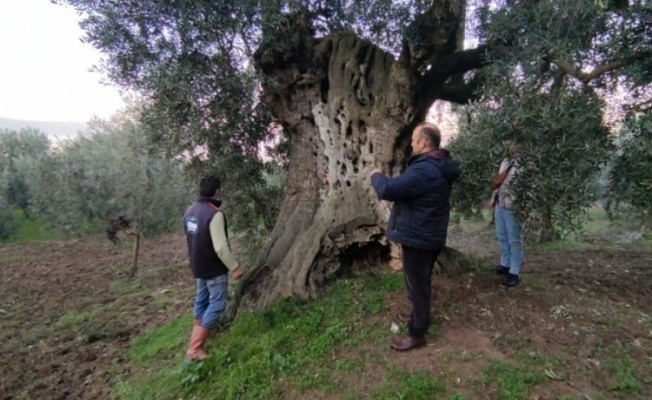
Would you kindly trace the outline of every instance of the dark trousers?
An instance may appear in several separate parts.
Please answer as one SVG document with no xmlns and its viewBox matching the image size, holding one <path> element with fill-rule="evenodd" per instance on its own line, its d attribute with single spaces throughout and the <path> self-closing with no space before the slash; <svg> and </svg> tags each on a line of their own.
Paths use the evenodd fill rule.
<svg viewBox="0 0 652 400">
<path fill-rule="evenodd" d="M 441 250 L 424 250 L 404 245 L 402 245 L 403 271 L 408 297 L 412 304 L 412 312 L 409 324 L 409 334 L 414 337 L 423 337 L 428 330 L 430 319 L 431 297 L 431 275 L 434 264 Z"/>
</svg>

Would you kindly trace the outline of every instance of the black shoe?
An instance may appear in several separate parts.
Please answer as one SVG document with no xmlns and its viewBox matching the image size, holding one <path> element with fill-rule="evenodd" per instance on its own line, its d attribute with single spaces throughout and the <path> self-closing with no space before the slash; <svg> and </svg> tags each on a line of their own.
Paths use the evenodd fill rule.
<svg viewBox="0 0 652 400">
<path fill-rule="evenodd" d="M 422 347 L 426 345 L 426 341 L 425 337 L 415 337 L 408 335 L 402 339 L 394 342 L 391 344 L 391 348 L 396 351 L 402 352 L 410 350 L 415 348 Z"/>
<path fill-rule="evenodd" d="M 508 274 L 506 279 L 502 284 L 502 286 L 509 287 L 513 287 L 519 284 L 519 275 L 509 274 Z"/>
<path fill-rule="evenodd" d="M 495 268 L 495 270 L 496 274 L 501 275 L 505 275 L 509 273 L 510 268 L 501 265 L 497 265 Z"/>
</svg>

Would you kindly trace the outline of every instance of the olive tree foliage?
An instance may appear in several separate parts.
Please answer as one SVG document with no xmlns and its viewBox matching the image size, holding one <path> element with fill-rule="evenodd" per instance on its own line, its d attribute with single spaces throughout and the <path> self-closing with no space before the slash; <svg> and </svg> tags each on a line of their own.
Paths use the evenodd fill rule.
<svg viewBox="0 0 652 400">
<path fill-rule="evenodd" d="M 631 113 L 626 119 L 619 133 L 618 141 L 618 150 L 610 167 L 608 189 L 608 209 L 612 216 L 624 215 L 640 217 L 641 221 L 649 224 L 652 210 L 652 112 L 648 110 L 643 113 Z"/>
<path fill-rule="evenodd" d="M 270 214 L 269 201 L 258 201 L 254 195 L 269 199 L 267 193 L 254 193 L 264 185 L 266 166 L 259 149 L 282 134 L 287 151 L 282 157 L 287 168 L 284 197 L 268 240 L 237 292 L 237 302 L 262 307 L 279 297 L 295 295 L 305 299 L 318 296 L 323 286 L 352 264 L 378 265 L 397 255 L 395 245 L 387 242 L 383 235 L 390 207 L 377 200 L 366 174 L 377 165 L 392 176 L 400 173 L 409 154 L 410 134 L 436 100 L 466 103 L 475 99 L 487 107 L 501 104 L 500 89 L 490 92 L 490 87 L 501 82 L 493 77 L 515 78 L 517 85 L 532 89 L 525 95 L 535 107 L 541 103 L 535 93 L 541 93 L 564 107 L 573 99 L 597 104 L 594 95 L 582 88 L 636 62 L 645 63 L 645 46 L 633 47 L 631 56 L 619 51 L 617 61 L 608 51 L 639 39 L 629 28 L 607 32 L 642 18 L 640 10 L 649 3 L 640 1 L 622 10 L 591 1 L 531 0 L 518 1 L 434 0 L 425 1 L 354 0 L 187 1 L 153 0 L 137 1 L 63 0 L 84 14 L 85 39 L 106 54 L 102 68 L 115 83 L 141 92 L 149 102 L 142 119 L 160 142 L 169 144 L 170 155 L 186 151 L 200 171 L 220 169 L 226 190 L 243 190 L 238 206 Z M 549 43 L 550 31 L 560 32 L 573 26 L 591 30 L 571 38 L 580 45 L 567 46 L 558 38 Z M 465 32 L 472 34 L 474 45 L 464 49 Z M 598 18 L 594 26 L 586 16 Z M 483 69 L 495 63 L 493 71 Z"/>
<path fill-rule="evenodd" d="M 485 109 L 477 103 L 472 106 L 460 107 L 459 111 L 461 116 L 460 131 L 457 137 L 455 137 L 447 147 L 455 156 L 463 167 L 463 173 L 455 184 L 456 190 L 451 193 L 451 202 L 456 212 L 466 217 L 481 217 L 481 213 L 487 202 L 491 197 L 492 189 L 490 183 L 496 172 L 495 168 L 507 155 L 506 150 L 502 142 L 506 128 L 495 109 Z"/>
<path fill-rule="evenodd" d="M 26 172 L 29 165 L 37 161 L 45 155 L 50 145 L 49 140 L 45 134 L 36 129 L 26 127 L 17 131 L 5 129 L 0 130 L 0 241 L 8 241 L 19 231 L 21 223 L 20 218 L 16 211 L 21 210 L 26 217 L 30 217 L 29 208 L 31 196 L 26 183 Z"/>
<path fill-rule="evenodd" d="M 506 144 L 512 141 L 519 143 L 521 148 L 513 187 L 516 210 L 521 212 L 521 216 L 527 216 L 527 233 L 530 238 L 541 241 L 551 240 L 567 233 L 581 230 L 583 211 L 593 200 L 590 191 L 590 185 L 601 169 L 609 162 L 612 146 L 608 131 L 602 122 L 601 102 L 597 96 L 581 91 L 562 91 L 558 94 L 538 93 L 526 94 L 515 89 L 492 105 L 488 102 L 475 104 L 465 109 L 468 119 L 458 139 L 451 145 L 464 163 L 466 173 L 453 200 L 455 207 L 464 210 L 476 210 L 489 200 L 492 190 L 489 184 L 498 171 L 498 166 L 507 153 Z"/>
<path fill-rule="evenodd" d="M 4 196 L 0 196 L 0 242 L 5 242 L 11 239 L 16 234 L 17 234 L 20 228 L 20 219 L 17 215 L 12 205 L 11 206 Z M 4 175 L 0 175 L 0 190 L 6 190 L 7 182 Z"/>
<path fill-rule="evenodd" d="M 427 60 L 452 53 L 458 46 L 464 1 L 417 2 L 367 1 L 187 1 L 116 1 L 66 0 L 85 15 L 86 40 L 103 51 L 107 58 L 101 67 L 115 83 L 141 92 L 149 101 L 142 118 L 155 140 L 168 145 L 170 155 L 185 151 L 192 159 L 191 165 L 197 172 L 218 171 L 224 182 L 225 210 L 239 226 L 257 220 L 249 216 L 262 213 L 265 228 L 273 228 L 271 243 L 258 265 L 263 275 L 273 270 L 274 279 L 256 281 L 275 284 L 296 274 L 298 294 L 313 293 L 339 269 L 341 255 L 350 244 L 347 240 L 321 254 L 321 239 L 329 240 L 322 231 L 375 224 L 375 211 L 352 210 L 359 202 L 338 208 L 341 215 L 330 219 L 328 225 L 316 224 L 313 233 L 304 234 L 320 217 L 314 218 L 320 204 L 335 204 L 319 197 L 335 197 L 336 190 L 325 189 L 325 180 L 359 191 L 366 167 L 376 163 L 356 155 L 367 136 L 374 144 L 369 148 L 383 156 L 377 161 L 391 169 L 402 160 L 392 160 L 394 143 L 400 143 L 399 157 L 405 156 L 405 136 L 426 115 L 428 105 L 439 96 L 445 77 L 434 79 L 438 87 L 426 93 L 409 93 L 418 87 L 417 75 L 428 75 Z M 340 165 L 349 164 L 352 177 L 335 177 L 336 156 L 326 160 L 313 110 L 317 102 L 328 103 L 328 122 L 336 125 L 323 131 L 327 136 L 349 131 L 350 152 L 338 155 Z M 277 200 L 281 192 L 266 181 L 279 166 L 259 157 L 261 147 L 280 136 L 288 143 L 287 153 L 280 155 L 288 169 L 287 185 L 282 186 L 284 201 L 279 212 Z M 353 116 L 338 128 L 334 119 L 339 101 L 355 102 L 369 95 L 362 108 L 398 121 L 386 126 L 379 118 L 370 124 Z M 379 98 L 378 103 L 388 103 L 372 109 L 375 97 L 387 81 L 405 86 L 406 101 L 400 99 L 398 86 Z M 314 264 L 330 272 L 313 274 L 314 285 L 300 281 Z M 389 131 L 386 140 L 377 141 L 374 126 L 384 127 Z M 404 54 L 397 77 L 389 77 L 398 54 Z M 376 243 L 379 227 L 355 240 L 356 247 L 372 235 Z M 454 69 L 467 70 L 456 61 L 445 68 L 444 75 Z M 339 68 L 335 76 L 328 78 L 328 68 Z M 390 104 L 395 108 L 390 115 L 382 110 Z M 240 217 L 230 210 L 251 212 Z M 353 108 L 343 104 L 341 115 Z M 331 175 L 316 171 L 331 168 Z M 478 64 L 476 51 L 470 63 Z M 271 301 L 279 292 L 275 291 L 267 297 Z M 316 263 L 315 258 L 333 259 Z M 384 219 L 384 209 L 376 213 Z M 352 214 L 358 219 L 349 224 Z M 338 58 L 329 64 L 328 57 Z"/>
<path fill-rule="evenodd" d="M 84 134 L 61 144 L 60 148 L 53 152 L 32 168 L 28 182 L 33 194 L 33 205 L 37 213 L 58 229 L 80 235 L 89 231 L 105 230 L 109 239 L 119 244 L 119 231 L 134 237 L 134 257 L 130 276 L 136 274 L 138 250 L 141 236 L 150 237 L 167 232 L 178 231 L 183 211 L 196 194 L 196 189 L 188 187 L 183 172 L 182 162 L 159 153 L 151 148 L 139 124 L 126 118 L 116 118 L 110 121 L 94 120 Z"/>
<path fill-rule="evenodd" d="M 590 191 L 591 183 L 610 160 L 614 148 L 608 130 L 603 121 L 604 102 L 616 89 L 626 87 L 631 93 L 646 92 L 649 81 L 644 78 L 645 70 L 649 75 L 652 37 L 649 26 L 652 11 L 648 2 L 636 2 L 629 7 L 613 12 L 592 1 L 538 1 L 531 7 L 512 12 L 502 9 L 480 15 L 478 35 L 483 40 L 510 37 L 509 49 L 493 53 L 490 65 L 481 70 L 486 82 L 478 99 L 464 108 L 460 135 L 451 146 L 466 169 L 454 198 L 455 207 L 466 213 L 477 212 L 488 199 L 491 193 L 490 182 L 505 154 L 503 142 L 514 140 L 522 145 L 521 160 L 515 183 L 516 207 L 527 216 L 527 234 L 538 240 L 551 240 L 563 234 L 581 229 L 583 211 L 594 199 Z"/>
<path fill-rule="evenodd" d="M 102 68 L 115 83 L 139 91 L 151 100 L 142 119 L 153 139 L 167 148 L 169 155 L 185 151 L 193 158 L 190 166 L 195 176 L 210 172 L 218 174 L 224 183 L 225 207 L 237 229 L 269 232 L 273 229 L 283 195 L 282 187 L 268 185 L 268 176 L 286 173 L 278 167 L 288 167 L 283 161 L 259 158 L 261 146 L 286 133 L 280 124 L 273 124 L 273 114 L 260 102 L 261 84 L 277 85 L 273 78 L 262 76 L 254 67 L 254 53 L 258 51 L 259 62 L 293 62 L 300 31 L 295 31 L 287 13 L 303 10 L 305 28 L 313 24 L 320 35 L 353 29 L 363 37 L 374 38 L 388 48 L 400 50 L 400 30 L 410 17 L 429 6 L 427 1 L 397 3 L 388 0 L 324 2 L 275 0 L 261 2 L 256 0 L 198 1 L 178 2 L 174 1 L 106 2 L 87 0 L 59 1 L 71 4 L 88 16 L 81 26 L 88 32 L 85 40 L 104 51 L 107 56 Z"/>
<path fill-rule="evenodd" d="M 33 162 L 37 162 L 39 158 L 45 155 L 50 146 L 50 141 L 46 134 L 34 128 L 26 127 L 17 131 L 4 129 L 0 131 L 0 172 L 4 177 L 5 185 L 2 189 L 2 195 L 8 203 L 18 208 L 24 212 L 27 217 L 29 215 L 30 194 L 25 181 L 25 167 Z"/>
</svg>

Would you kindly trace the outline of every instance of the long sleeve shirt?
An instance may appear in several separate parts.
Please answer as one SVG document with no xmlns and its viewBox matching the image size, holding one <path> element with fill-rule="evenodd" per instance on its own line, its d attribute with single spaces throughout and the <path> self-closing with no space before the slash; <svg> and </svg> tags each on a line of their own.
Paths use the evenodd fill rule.
<svg viewBox="0 0 652 400">
<path fill-rule="evenodd" d="M 212 219 L 209 226 L 212 241 L 215 252 L 227 268 L 231 271 L 233 271 L 238 268 L 239 264 L 235 258 L 230 248 L 227 237 L 225 219 L 222 212 L 217 212 Z"/>
</svg>

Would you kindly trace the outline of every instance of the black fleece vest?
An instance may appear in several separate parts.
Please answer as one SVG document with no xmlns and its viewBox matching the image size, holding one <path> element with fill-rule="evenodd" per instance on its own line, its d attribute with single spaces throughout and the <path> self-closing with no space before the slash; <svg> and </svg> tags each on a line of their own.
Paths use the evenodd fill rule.
<svg viewBox="0 0 652 400">
<path fill-rule="evenodd" d="M 222 211 L 208 198 L 200 198 L 189 207 L 184 215 L 184 230 L 186 235 L 191 269 L 195 278 L 202 279 L 210 279 L 228 273 L 228 269 L 219 258 L 214 249 L 210 232 L 210 224 L 215 214 Z"/>
</svg>

